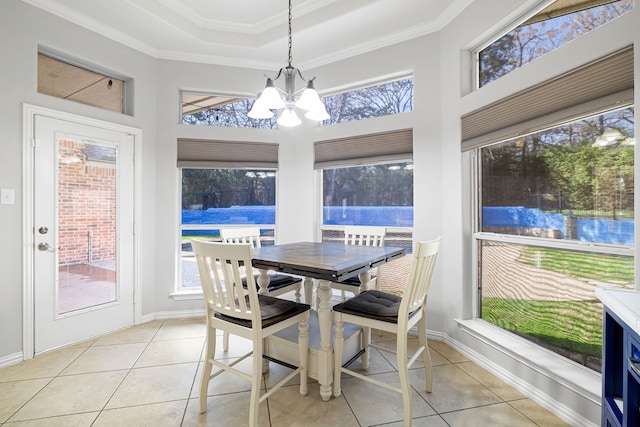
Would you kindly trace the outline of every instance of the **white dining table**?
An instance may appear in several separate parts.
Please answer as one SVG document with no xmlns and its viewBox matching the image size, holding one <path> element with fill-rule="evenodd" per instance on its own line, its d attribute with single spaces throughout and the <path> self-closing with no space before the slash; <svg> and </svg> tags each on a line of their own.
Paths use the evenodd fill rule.
<svg viewBox="0 0 640 427">
<path fill-rule="evenodd" d="M 304 277 L 305 302 L 310 304 L 313 293 L 313 280 L 318 282 L 318 304 L 311 316 L 309 338 L 310 345 L 308 373 L 310 377 L 316 379 L 320 385 L 320 395 L 324 401 L 328 401 L 332 393 L 333 370 L 332 321 L 330 302 L 332 282 L 340 282 L 355 276 L 359 277 L 361 284 L 361 290 L 365 290 L 370 279 L 370 270 L 405 255 L 405 248 L 350 245 L 335 243 L 300 242 L 295 243 L 254 248 L 252 266 L 259 270 L 258 283 L 261 293 L 265 293 L 269 280 L 267 272 L 271 270 Z M 297 326 L 268 338 L 265 342 L 264 354 L 269 358 L 297 366 L 298 361 L 297 340 Z M 345 359 L 343 363 L 356 357 L 360 351 L 360 328 L 345 327 Z"/>
</svg>

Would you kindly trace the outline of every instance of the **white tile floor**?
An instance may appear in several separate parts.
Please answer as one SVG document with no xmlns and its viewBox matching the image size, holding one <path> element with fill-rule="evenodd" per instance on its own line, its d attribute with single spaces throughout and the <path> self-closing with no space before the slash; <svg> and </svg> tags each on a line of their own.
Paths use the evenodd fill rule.
<svg viewBox="0 0 640 427">
<path fill-rule="evenodd" d="M 0 369 L 0 426 L 246 426 L 248 422 L 249 383 L 228 374 L 214 379 L 209 386 L 208 413 L 200 415 L 198 405 L 198 387 L 206 329 L 204 318 L 158 321 L 129 328 L 94 340 L 46 354 L 29 361 Z M 564 422 L 460 354 L 440 342 L 429 341 L 434 375 L 433 393 L 426 393 L 421 387 L 424 382 L 424 368 L 411 369 L 410 376 L 413 387 L 413 425 L 434 427 L 567 426 Z M 342 383 L 342 396 L 323 403 L 316 381 L 310 381 L 309 394 L 303 397 L 294 383 L 279 390 L 260 407 L 260 425 L 265 427 L 314 426 L 402 426 L 402 407 L 400 395 L 346 376 Z M 388 360 L 389 355 L 373 350 L 371 366 L 367 374 L 394 381 L 395 363 Z M 221 356 L 236 357 L 248 349 L 248 341 L 232 337 L 229 353 Z M 264 375 L 264 383 L 267 388 L 289 370 L 272 363 L 270 372 Z M 382 343 L 393 344 L 394 336 L 377 337 L 373 338 Z M 240 363 L 250 369 L 250 359 Z"/>
</svg>

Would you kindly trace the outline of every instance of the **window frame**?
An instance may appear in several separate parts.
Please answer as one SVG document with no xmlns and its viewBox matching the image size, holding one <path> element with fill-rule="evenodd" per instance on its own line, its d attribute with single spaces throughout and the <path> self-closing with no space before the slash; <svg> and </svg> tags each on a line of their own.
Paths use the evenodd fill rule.
<svg viewBox="0 0 640 427">
<path fill-rule="evenodd" d="M 184 117 L 188 115 L 193 115 L 198 112 L 193 112 L 188 114 L 184 114 L 184 95 L 190 95 L 214 98 L 219 98 L 229 100 L 218 105 L 222 107 L 226 105 L 232 104 L 243 101 L 247 101 L 252 105 L 255 100 L 255 96 L 249 95 L 228 94 L 215 92 L 180 89 L 179 94 L 179 100 L 178 119 L 177 123 L 184 126 L 198 126 L 212 128 L 252 129 L 259 129 L 271 131 L 279 129 L 276 123 L 277 115 L 270 119 L 253 119 L 248 116 L 248 109 L 244 118 L 245 122 L 254 122 L 258 124 L 265 124 L 265 126 L 231 126 L 199 123 L 193 124 L 184 122 Z M 215 110 L 215 108 L 201 109 L 200 111 L 211 110 Z M 268 121 L 269 126 L 266 125 Z"/>
<path fill-rule="evenodd" d="M 504 339 L 518 341 L 521 348 L 529 348 L 527 354 L 515 352 L 522 360 L 531 360 L 531 354 L 540 353 L 550 353 L 555 364 L 562 366 L 578 366 L 578 371 L 570 370 L 572 376 L 577 372 L 585 373 L 584 369 L 594 372 L 589 368 L 550 350 L 528 339 L 485 320 L 481 317 L 482 309 L 481 254 L 480 254 L 482 243 L 486 241 L 517 245 L 570 251 L 584 253 L 590 253 L 628 257 L 634 260 L 635 271 L 634 278 L 634 287 L 637 291 L 640 281 L 638 275 L 638 259 L 635 246 L 589 242 L 577 240 L 557 239 L 516 235 L 512 235 L 481 231 L 482 215 L 482 159 L 480 153 L 481 149 L 500 142 L 483 145 L 466 151 L 470 164 L 470 206 L 472 213 L 471 218 L 472 264 L 471 269 L 473 290 L 472 295 L 471 319 L 458 321 L 463 328 L 472 332 L 481 334 L 480 330 L 494 331 L 485 338 L 491 340 L 495 337 L 501 337 L 498 345 L 507 348 Z M 634 104 L 622 107 L 600 111 L 597 115 L 603 115 L 624 108 L 635 108 Z M 640 176 L 640 164 L 634 161 L 634 177 Z M 634 211 L 637 211 L 638 201 L 634 199 Z M 639 152 L 635 150 L 634 158 L 638 158 Z M 590 374 L 586 371 L 586 377 L 591 378 Z M 571 121 L 578 121 L 582 118 L 575 118 Z"/>
<path fill-rule="evenodd" d="M 337 166 L 315 169 L 316 176 L 316 180 L 318 184 L 318 201 L 316 213 L 318 219 L 317 222 L 319 225 L 316 229 L 318 241 L 323 241 L 323 237 L 324 231 L 344 231 L 344 225 L 324 224 L 324 197 L 323 174 L 325 169 L 344 168 L 357 167 L 398 163 L 413 163 L 413 157 L 400 160 L 394 158 L 390 158 L 386 160 L 372 161 L 365 163 L 355 158 L 352 162 L 346 162 Z M 413 235 L 415 223 L 413 227 L 385 226 L 389 234 L 397 233 L 398 234 L 406 234 L 410 235 L 413 241 Z M 415 174 L 413 179 L 415 185 Z M 412 252 L 409 249 L 408 253 Z"/>
<path fill-rule="evenodd" d="M 347 94 L 379 86 L 381 86 L 403 80 L 412 80 L 412 93 L 411 97 L 413 100 L 413 91 L 415 79 L 413 72 L 401 72 L 395 74 L 382 77 L 376 79 L 368 80 L 356 85 L 343 86 L 322 94 L 321 98 L 323 102 L 330 97 Z M 329 119 L 322 122 L 322 126 L 330 126 L 342 123 L 355 122 L 389 116 L 389 114 L 384 114 L 360 119 L 344 121 L 333 122 Z M 414 112 L 413 101 L 411 111 L 409 111 L 391 114 L 392 115 Z"/>
<path fill-rule="evenodd" d="M 469 51 L 472 58 L 470 61 L 472 66 L 471 83 L 471 91 L 476 91 L 490 83 L 500 80 L 501 78 L 554 51 L 564 46 L 572 41 L 585 35 L 618 18 L 619 16 L 596 27 L 583 34 L 580 35 L 557 47 L 534 58 L 530 61 L 513 70 L 502 75 L 484 85 L 480 86 L 480 70 L 481 66 L 480 59 L 480 53 L 509 33 L 526 23 L 533 18 L 555 3 L 556 0 L 547 0 L 528 8 L 521 12 L 517 13 L 517 17 L 500 26 L 499 29 L 480 42 L 470 47 Z M 585 10 L 605 5 L 611 2 L 604 2 L 598 5 L 593 5 L 581 10 Z M 558 16 L 551 16 L 548 20 L 556 18 Z M 635 0 L 632 8 L 636 7 Z"/>
<path fill-rule="evenodd" d="M 185 230 L 218 230 L 221 228 L 230 228 L 248 226 L 258 226 L 262 229 L 270 229 L 274 231 L 274 242 L 277 236 L 277 230 L 276 223 L 272 224 L 229 224 L 183 225 L 182 220 L 182 178 L 184 169 L 221 169 L 244 170 L 262 170 L 275 172 L 275 181 L 274 185 L 275 193 L 275 207 L 277 216 L 277 208 L 278 200 L 277 196 L 278 182 L 278 168 L 250 167 L 248 166 L 223 168 L 214 167 L 178 166 L 178 185 L 177 212 L 178 222 L 175 234 L 178 240 L 175 246 L 176 272 L 174 283 L 174 289 L 170 296 L 174 301 L 201 299 L 203 295 L 202 287 L 195 287 L 183 286 L 182 273 L 182 232 Z"/>
<path fill-rule="evenodd" d="M 36 92 L 41 95 L 50 96 L 57 98 L 110 112 L 129 116 L 133 116 L 132 102 L 131 79 L 120 74 L 95 65 L 85 63 L 84 61 L 78 60 L 57 52 L 55 50 L 39 45 L 37 52 L 36 78 L 37 82 Z M 120 96 L 120 107 L 118 110 L 112 109 L 98 103 L 90 103 L 45 92 L 40 91 L 41 78 L 39 69 L 40 67 L 41 56 L 69 68 L 77 69 L 83 72 L 91 73 L 109 80 L 109 87 L 112 87 L 112 81 L 116 81 L 121 87 Z M 82 89 L 79 92 L 93 86 L 100 82 L 96 82 L 91 85 Z"/>
</svg>

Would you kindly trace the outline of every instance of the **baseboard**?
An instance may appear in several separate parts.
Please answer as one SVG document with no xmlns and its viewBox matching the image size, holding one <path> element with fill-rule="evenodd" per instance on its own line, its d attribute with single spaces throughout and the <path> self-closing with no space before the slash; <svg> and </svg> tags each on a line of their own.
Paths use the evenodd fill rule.
<svg viewBox="0 0 640 427">
<path fill-rule="evenodd" d="M 140 323 L 145 323 L 157 320 L 162 320 L 175 319 L 197 317 L 205 317 L 205 308 L 201 309 L 182 310 L 176 311 L 168 311 L 156 312 L 144 315 L 142 315 Z"/>
<path fill-rule="evenodd" d="M 23 353 L 13 353 L 15 354 L 8 355 L 1 358 L 0 359 L 0 368 L 1 368 L 13 365 L 23 361 L 24 357 Z"/>
</svg>

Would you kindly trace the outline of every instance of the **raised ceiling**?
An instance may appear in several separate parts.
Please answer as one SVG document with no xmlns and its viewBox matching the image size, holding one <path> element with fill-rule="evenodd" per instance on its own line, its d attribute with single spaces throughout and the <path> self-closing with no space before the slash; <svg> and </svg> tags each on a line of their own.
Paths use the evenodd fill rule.
<svg viewBox="0 0 640 427">
<path fill-rule="evenodd" d="M 287 60 L 287 32 L 288 0 L 118 0 L 98 1 L 76 0 L 22 0 L 26 2 L 156 58 L 181 60 L 256 68 L 275 69 L 285 65 Z M 474 0 L 293 0 L 293 64 L 300 68 L 308 69 L 440 30 Z"/>
</svg>

